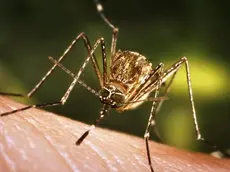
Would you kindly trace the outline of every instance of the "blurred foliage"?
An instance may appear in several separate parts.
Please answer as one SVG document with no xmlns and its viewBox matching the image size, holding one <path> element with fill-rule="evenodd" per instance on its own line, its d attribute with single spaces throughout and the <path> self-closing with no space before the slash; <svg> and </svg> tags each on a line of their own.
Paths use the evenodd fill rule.
<svg viewBox="0 0 230 172">
<path fill-rule="evenodd" d="M 108 0 L 103 2 L 106 14 L 116 26 L 120 28 L 118 43 L 118 48 L 136 51 L 144 55 L 155 65 L 163 61 L 168 68 L 182 56 L 187 56 L 190 62 L 193 89 L 198 121 L 201 132 L 205 138 L 212 141 L 222 148 L 230 148 L 230 141 L 228 137 L 230 133 L 229 94 L 229 81 L 228 77 L 230 72 L 229 51 L 230 34 L 228 1 L 201 0 L 185 1 L 177 0 L 173 1 L 135 0 Z M 96 12 L 93 0 L 30 1 L 2 0 L 0 4 L 0 50 L 1 54 L 0 61 L 0 91 L 28 93 L 53 64 L 46 58 L 51 55 L 57 59 L 65 50 L 70 43 L 80 32 L 85 31 L 93 44 L 97 38 L 102 36 L 106 39 L 107 51 L 109 55 L 111 36 L 111 30 L 101 19 Z M 157 127 L 165 143 L 188 149 L 200 151 L 211 151 L 210 147 L 196 141 L 187 89 L 185 71 L 183 67 L 176 78 L 169 95 L 169 100 L 166 101 L 157 117 Z M 91 124 L 96 120 L 101 104 L 97 98 L 78 84 L 65 105 L 66 106 L 50 108 L 48 110 Z M 151 103 L 146 103 L 134 111 L 125 112 L 121 115 L 111 110 L 110 116 L 102 122 L 101 126 L 137 135 L 143 136 L 150 111 Z M 29 103 L 40 102 L 51 102 L 59 100 L 73 79 L 58 68 L 45 84 L 35 95 Z M 82 41 L 73 50 L 63 63 L 73 72 L 77 72 L 87 54 Z M 91 64 L 89 64 L 81 79 L 98 91 L 99 85 Z M 97 50 L 96 54 L 99 62 L 101 62 L 100 50 Z"/>
</svg>

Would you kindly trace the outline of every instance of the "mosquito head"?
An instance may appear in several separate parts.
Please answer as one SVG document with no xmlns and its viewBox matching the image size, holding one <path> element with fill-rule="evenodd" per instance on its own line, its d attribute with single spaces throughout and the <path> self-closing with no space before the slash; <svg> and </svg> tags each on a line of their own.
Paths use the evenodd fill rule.
<svg viewBox="0 0 230 172">
<path fill-rule="evenodd" d="M 124 105 L 125 101 L 125 97 L 122 91 L 115 87 L 116 86 L 110 85 L 108 85 L 104 87 L 100 90 L 99 95 L 100 100 L 102 103 L 110 105 L 113 108 L 118 108 Z"/>
</svg>

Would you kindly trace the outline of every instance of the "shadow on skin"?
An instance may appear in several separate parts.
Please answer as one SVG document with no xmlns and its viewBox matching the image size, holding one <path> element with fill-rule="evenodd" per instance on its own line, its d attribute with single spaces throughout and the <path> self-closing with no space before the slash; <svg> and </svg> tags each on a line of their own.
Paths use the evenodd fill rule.
<svg viewBox="0 0 230 172">
<path fill-rule="evenodd" d="M 0 171 L 8 172 L 9 171 L 48 171 L 62 172 L 71 171 L 107 171 L 150 171 L 147 160 L 144 139 L 105 129 L 95 128 L 79 147 L 75 145 L 76 141 L 89 126 L 85 124 L 41 110 L 35 109 L 25 111 L 17 113 L 6 117 L 0 117 Z M 156 172 L 168 171 L 198 172 L 196 171 L 215 172 L 219 172 L 230 171 L 230 160 L 224 159 L 220 159 L 207 155 L 199 153 L 193 153 L 181 150 L 157 143 L 151 141 L 150 144 L 153 167 Z M 0 113 L 17 109 L 24 106 L 5 97 L 0 97 Z"/>
</svg>

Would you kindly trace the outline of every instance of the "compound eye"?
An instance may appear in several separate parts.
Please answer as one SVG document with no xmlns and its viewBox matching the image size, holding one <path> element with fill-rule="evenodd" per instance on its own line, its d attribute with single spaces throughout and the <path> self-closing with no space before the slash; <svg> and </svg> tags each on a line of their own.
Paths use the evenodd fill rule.
<svg viewBox="0 0 230 172">
<path fill-rule="evenodd" d="M 108 97 L 109 95 L 109 91 L 105 89 L 102 89 L 102 91 L 101 89 L 99 93 L 101 97 Z"/>
<path fill-rule="evenodd" d="M 124 96 L 121 94 L 119 94 L 115 93 L 111 95 L 111 99 L 118 104 L 120 104 L 124 103 Z"/>
</svg>

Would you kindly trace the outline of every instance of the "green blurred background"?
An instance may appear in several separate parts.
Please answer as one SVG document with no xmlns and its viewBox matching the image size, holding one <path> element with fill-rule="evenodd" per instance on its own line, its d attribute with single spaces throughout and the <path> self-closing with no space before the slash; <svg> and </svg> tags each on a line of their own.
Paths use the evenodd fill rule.
<svg viewBox="0 0 230 172">
<path fill-rule="evenodd" d="M 136 51 L 144 55 L 155 65 L 163 61 L 168 66 L 183 56 L 187 56 L 189 60 L 191 69 L 191 76 L 198 121 L 201 132 L 205 138 L 213 142 L 223 149 L 230 148 L 230 141 L 229 137 L 230 131 L 230 116 L 229 112 L 230 106 L 229 86 L 230 63 L 229 58 L 230 54 L 229 47 L 230 38 L 229 11 L 229 5 L 227 1 L 201 0 L 186 1 L 178 0 L 167 0 L 163 1 L 149 0 L 108 0 L 103 2 L 106 14 L 116 26 L 120 28 L 118 43 L 118 48 L 125 50 L 131 50 Z M 109 53 L 111 41 L 111 30 L 101 19 L 96 12 L 93 0 L 62 0 L 58 1 L 26 0 L 0 0 L 0 92 L 28 93 L 53 64 L 46 57 L 51 56 L 57 59 L 64 51 L 70 43 L 83 30 L 88 36 L 93 44 L 97 38 L 103 36 L 107 44 L 107 52 Z M 157 117 L 157 126 L 163 139 L 164 143 L 186 149 L 208 152 L 213 150 L 208 146 L 196 141 L 188 95 L 184 67 L 178 74 L 170 92 L 169 97 Z M 49 110 L 89 124 L 93 123 L 98 116 L 101 105 L 97 98 L 79 85 L 77 85 L 65 105 L 61 107 L 47 108 Z M 151 103 L 146 103 L 137 109 L 120 114 L 114 111 L 101 123 L 101 127 L 110 128 L 143 137 L 150 110 Z M 18 100 L 29 104 L 36 103 L 51 102 L 59 100 L 73 79 L 62 71 L 58 69 L 31 100 Z M 79 43 L 63 62 L 72 72 L 77 72 L 87 54 L 83 43 Z M 99 85 L 90 63 L 81 79 L 98 91 Z M 99 62 L 101 59 L 100 50 L 96 52 Z"/>
</svg>

